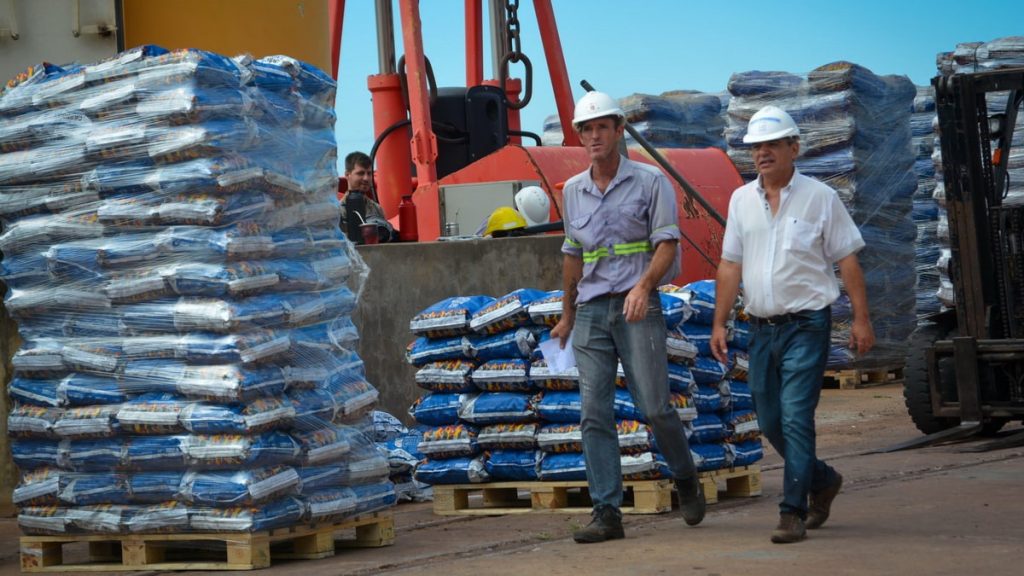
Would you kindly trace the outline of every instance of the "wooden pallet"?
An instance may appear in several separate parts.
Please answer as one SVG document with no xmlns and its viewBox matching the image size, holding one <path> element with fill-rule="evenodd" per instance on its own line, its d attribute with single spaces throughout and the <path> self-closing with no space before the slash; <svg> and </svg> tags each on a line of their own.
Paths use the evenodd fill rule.
<svg viewBox="0 0 1024 576">
<path fill-rule="evenodd" d="M 23 572 L 93 572 L 143 570 L 156 571 L 179 570 L 251 570 L 270 566 L 271 560 L 298 559 L 318 559 L 334 556 L 336 547 L 381 547 L 394 543 L 394 523 L 390 512 L 379 512 L 336 523 L 311 526 L 300 526 L 251 533 L 229 534 L 222 533 L 35 536 L 22 536 L 20 540 L 21 568 Z M 88 562 L 65 563 L 63 545 L 77 543 L 88 543 Z M 354 529 L 355 537 L 335 541 L 335 532 Z"/>
<path fill-rule="evenodd" d="M 566 513 L 589 513 L 592 509 L 585 481 L 526 481 L 522 482 L 494 482 L 479 484 L 434 485 L 434 513 L 440 515 L 501 515 L 533 512 Z M 672 482 L 668 480 L 646 480 L 642 481 L 624 481 L 623 485 L 626 495 L 622 512 L 629 514 L 656 514 L 671 510 L 671 498 Z M 472 494 L 480 497 L 471 499 Z"/>
<path fill-rule="evenodd" d="M 585 481 L 535 481 L 531 482 L 495 482 L 480 484 L 434 485 L 434 513 L 440 515 L 497 515 L 531 513 L 590 513 L 592 506 Z M 671 511 L 673 482 L 669 480 L 623 481 L 624 495 L 623 514 L 657 514 Z M 718 483 L 723 480 L 727 485 L 724 494 L 731 496 L 755 496 L 761 494 L 760 469 L 757 465 L 741 468 L 702 473 L 701 478 L 708 503 L 718 502 L 719 496 Z"/>
<path fill-rule="evenodd" d="M 761 470 L 759 464 L 750 466 L 733 468 L 701 473 L 700 477 L 703 485 L 706 500 L 708 504 L 717 503 L 721 497 L 749 497 L 758 496 L 762 494 L 761 479 Z M 722 484 L 726 485 L 724 490 L 718 489 Z"/>
<path fill-rule="evenodd" d="M 851 389 L 856 389 L 903 382 L 903 365 L 896 366 L 886 366 L 871 368 L 863 368 L 836 370 L 829 370 L 825 371 L 824 387 L 828 388 Z"/>
</svg>

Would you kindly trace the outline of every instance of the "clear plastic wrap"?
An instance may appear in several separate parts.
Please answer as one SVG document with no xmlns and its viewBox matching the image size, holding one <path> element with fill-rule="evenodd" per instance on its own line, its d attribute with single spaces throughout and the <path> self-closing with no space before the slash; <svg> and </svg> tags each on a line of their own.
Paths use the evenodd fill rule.
<svg viewBox="0 0 1024 576">
<path fill-rule="evenodd" d="M 250 531 L 313 521 L 307 500 L 326 473 L 351 504 L 341 516 L 395 503 L 386 458 L 364 434 L 361 421 L 379 398 L 354 350 L 359 336 L 350 318 L 369 271 L 340 230 L 334 131 L 334 81 L 323 72 L 289 57 L 229 58 L 199 50 L 174 50 L 145 45 L 93 65 L 36 67 L 8 84 L 0 95 L 0 244 L 6 308 L 19 325 L 22 344 L 13 361 L 12 454 L 23 475 L 16 491 L 23 529 L 34 533 Z"/>
<path fill-rule="evenodd" d="M 649 143 L 660 148 L 699 148 L 714 147 L 725 149 L 723 134 L 725 122 L 722 116 L 723 98 L 718 94 L 709 94 L 688 90 L 672 90 L 659 95 L 631 94 L 618 100 L 627 120 Z M 545 117 L 542 134 L 542 143 L 546 146 L 561 146 L 564 138 L 558 115 Z M 640 146 L 631 136 L 626 135 L 626 146 Z"/>
<path fill-rule="evenodd" d="M 913 263 L 917 228 L 911 216 L 912 199 L 919 185 L 912 148 L 911 113 L 915 108 L 916 89 L 907 78 L 900 76 L 877 76 L 862 66 L 840 61 L 814 69 L 804 77 L 780 72 L 750 72 L 734 74 L 730 82 L 729 127 L 726 131 L 730 155 L 747 181 L 757 178 L 748 146 L 741 142 L 751 115 L 765 105 L 776 105 L 791 113 L 801 130 L 801 154 L 796 163 L 798 170 L 835 188 L 867 244 L 858 256 L 865 275 L 871 315 L 878 343 L 867 359 L 901 361 L 905 353 L 903 342 L 916 326 L 916 301 L 912 296 L 917 280 Z M 837 346 L 848 340 L 848 329 L 834 324 L 832 337 Z M 853 359 L 847 356 L 835 359 L 841 364 Z M 927 109 L 927 102 L 918 102 L 917 107 Z"/>
</svg>

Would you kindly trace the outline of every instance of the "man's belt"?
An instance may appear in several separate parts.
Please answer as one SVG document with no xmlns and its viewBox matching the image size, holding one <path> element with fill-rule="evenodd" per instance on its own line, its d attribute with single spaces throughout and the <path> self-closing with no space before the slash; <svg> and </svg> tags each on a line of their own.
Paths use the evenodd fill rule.
<svg viewBox="0 0 1024 576">
<path fill-rule="evenodd" d="M 760 317 L 749 315 L 749 322 L 753 327 L 772 326 L 781 325 L 808 318 L 807 312 L 799 311 L 767 317 Z"/>
</svg>

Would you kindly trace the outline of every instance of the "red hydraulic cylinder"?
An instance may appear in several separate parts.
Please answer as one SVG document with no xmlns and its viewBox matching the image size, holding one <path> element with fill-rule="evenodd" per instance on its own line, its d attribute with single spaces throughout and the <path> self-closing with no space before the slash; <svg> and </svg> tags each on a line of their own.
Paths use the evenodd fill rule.
<svg viewBox="0 0 1024 576">
<path fill-rule="evenodd" d="M 402 197 L 411 193 L 412 187 L 411 157 L 407 128 L 403 127 L 391 132 L 379 145 L 376 155 L 376 179 L 378 200 L 387 218 L 395 217 Z M 374 132 L 378 137 L 388 128 L 398 122 L 406 120 L 405 106 L 402 94 L 399 74 L 381 74 L 368 76 L 368 87 L 372 96 Z"/>
<path fill-rule="evenodd" d="M 547 64 L 552 83 L 556 106 L 562 128 L 565 146 L 581 146 L 579 138 L 572 126 L 572 119 L 574 103 L 566 65 L 554 15 L 550 0 L 534 0 L 534 6 Z"/>
</svg>

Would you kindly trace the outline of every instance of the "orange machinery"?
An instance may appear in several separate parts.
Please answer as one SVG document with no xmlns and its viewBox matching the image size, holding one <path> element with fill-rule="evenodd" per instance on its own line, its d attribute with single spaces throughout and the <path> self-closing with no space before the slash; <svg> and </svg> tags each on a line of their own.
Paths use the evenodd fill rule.
<svg viewBox="0 0 1024 576">
<path fill-rule="evenodd" d="M 452 204 L 458 196 L 463 210 L 488 213 L 496 197 L 508 199 L 500 204 L 511 204 L 511 195 L 523 184 L 538 184 L 552 196 L 552 220 L 561 220 L 561 184 L 590 165 L 570 122 L 574 104 L 558 32 L 550 0 L 532 0 L 565 141 L 563 146 L 521 146 L 521 137 L 531 135 L 520 130 L 518 110 L 528 102 L 532 89 L 532 65 L 518 47 L 518 0 L 491 0 L 493 62 L 500 78 L 483 80 L 483 0 L 465 0 L 466 89 L 447 89 L 434 86 L 429 60 L 425 59 L 418 0 L 398 0 L 405 56 L 396 64 L 394 57 L 393 17 L 391 0 L 376 0 L 380 73 L 367 78 L 373 102 L 378 200 L 389 218 L 396 216 L 402 195 L 414 194 L 420 241 L 433 241 L 444 233 L 446 221 L 453 218 Z M 712 277 L 720 250 L 723 225 L 698 204 L 703 203 L 719 214 L 725 214 L 730 194 L 743 181 L 729 158 L 718 148 L 660 150 L 670 167 L 688 182 L 689 193 L 675 180 L 681 228 L 688 239 L 683 248 L 683 274 L 677 282 Z M 330 21 L 333 67 L 337 71 L 345 0 L 332 0 Z M 485 145 L 467 153 L 459 138 L 474 139 Z M 522 63 L 526 79 L 509 78 L 509 67 Z M 629 151 L 632 159 L 653 163 L 648 152 Z M 468 114 L 453 139 L 451 125 L 463 122 L 462 112 Z"/>
</svg>

